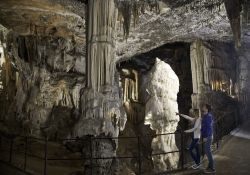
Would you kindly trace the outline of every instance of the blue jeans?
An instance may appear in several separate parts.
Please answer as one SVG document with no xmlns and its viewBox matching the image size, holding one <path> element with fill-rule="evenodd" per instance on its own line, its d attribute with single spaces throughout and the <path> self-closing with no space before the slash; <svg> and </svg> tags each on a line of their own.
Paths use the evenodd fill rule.
<svg viewBox="0 0 250 175">
<path fill-rule="evenodd" d="M 198 166 L 199 163 L 200 165 L 200 155 L 198 141 L 199 141 L 198 137 L 196 140 L 196 138 L 192 138 L 192 141 L 189 148 L 190 154 L 192 158 Z M 192 151 L 195 150 L 195 153 Z"/>
<path fill-rule="evenodd" d="M 206 138 L 207 140 L 205 143 L 205 153 L 208 159 L 208 161 L 209 163 L 207 168 L 212 169 L 214 169 L 214 162 L 213 157 L 211 151 L 212 137 L 208 137 Z"/>
</svg>

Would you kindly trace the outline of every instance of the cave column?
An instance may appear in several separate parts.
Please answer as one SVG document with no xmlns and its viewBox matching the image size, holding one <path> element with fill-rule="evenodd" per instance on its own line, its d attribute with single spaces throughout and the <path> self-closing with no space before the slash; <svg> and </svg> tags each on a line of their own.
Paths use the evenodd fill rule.
<svg viewBox="0 0 250 175">
<path fill-rule="evenodd" d="M 114 66 L 115 50 L 115 35 L 117 14 L 117 10 L 115 6 L 114 0 L 90 0 L 88 6 L 88 28 L 87 45 L 88 49 L 87 62 L 87 87 L 91 88 L 96 91 L 100 91 L 102 86 L 106 85 L 110 85 L 110 86 L 114 85 L 114 72 L 115 64 Z"/>
<path fill-rule="evenodd" d="M 115 46 L 116 24 L 118 11 L 114 0 L 88 0 L 88 20 L 87 43 L 87 78 L 86 87 L 81 94 L 81 109 L 79 121 L 74 129 L 75 136 L 83 137 L 91 135 L 93 137 L 118 137 L 119 131 L 119 125 L 121 101 L 119 95 L 118 83 L 115 78 Z M 114 157 L 116 154 L 117 144 L 114 140 L 108 139 L 93 139 L 92 144 L 92 157 Z M 113 160 L 108 159 L 104 160 L 97 160 L 92 163 L 92 174 L 113 174 L 112 168 L 114 167 L 112 164 Z M 86 167 L 90 167 L 89 162 L 86 162 Z"/>
</svg>

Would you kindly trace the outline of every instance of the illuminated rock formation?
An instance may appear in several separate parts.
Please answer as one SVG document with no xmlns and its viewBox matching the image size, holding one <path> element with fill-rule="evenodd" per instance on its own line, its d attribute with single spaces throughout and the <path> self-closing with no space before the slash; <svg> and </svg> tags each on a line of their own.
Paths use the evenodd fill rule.
<svg viewBox="0 0 250 175">
<path fill-rule="evenodd" d="M 81 137 L 87 135 L 109 137 L 117 137 L 119 133 L 120 126 L 119 126 L 121 102 L 119 92 L 117 79 L 115 79 L 115 41 L 117 13 L 118 12 L 114 0 L 93 0 L 88 2 L 88 12 L 87 57 L 87 81 L 86 88 L 82 89 L 81 100 L 81 105 L 80 118 L 74 129 L 74 135 Z M 114 157 L 116 154 L 116 150 L 117 146 L 115 141 L 108 139 L 104 140 L 100 139 L 90 143 L 93 150 L 93 157 Z M 93 174 L 112 174 L 112 159 L 106 159 L 104 160 L 98 160 L 93 162 L 92 169 Z M 86 173 L 88 173 L 88 169 L 86 169 Z M 86 162 L 88 165 L 90 162 Z"/>
<path fill-rule="evenodd" d="M 148 74 L 146 80 L 146 88 L 149 93 L 149 99 L 146 104 L 146 108 L 145 125 L 149 125 L 152 130 L 156 131 L 156 134 L 173 133 L 176 131 L 179 119 L 179 117 L 174 113 L 178 112 L 177 95 L 179 91 L 179 80 L 177 76 L 170 66 L 166 63 L 162 61 L 157 58 L 155 64 Z M 179 150 L 176 148 L 175 138 L 175 134 L 171 135 L 161 136 L 153 139 L 151 146 L 153 150 L 152 154 Z M 176 153 L 164 155 L 156 156 L 152 156 L 154 167 L 156 172 L 161 171 L 165 169 L 169 169 L 177 167 L 179 159 L 179 155 L 180 154 Z"/>
</svg>

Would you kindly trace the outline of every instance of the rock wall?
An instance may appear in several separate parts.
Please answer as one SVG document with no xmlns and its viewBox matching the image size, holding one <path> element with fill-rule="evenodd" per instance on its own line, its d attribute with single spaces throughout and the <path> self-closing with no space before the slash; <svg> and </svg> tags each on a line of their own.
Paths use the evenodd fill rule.
<svg viewBox="0 0 250 175">
<path fill-rule="evenodd" d="M 237 68 L 237 55 L 233 44 L 207 41 L 199 41 L 194 42 L 191 46 L 191 58 L 192 74 L 193 84 L 192 107 L 195 108 L 200 109 L 203 104 L 207 103 L 212 105 L 213 111 L 215 117 L 215 121 L 222 119 L 226 122 L 220 123 L 219 127 L 224 129 L 219 130 L 221 132 L 228 131 L 233 128 L 238 121 L 238 89 Z"/>
<path fill-rule="evenodd" d="M 250 43 L 242 43 L 242 45 L 238 52 L 239 54 L 239 89 L 238 89 L 240 104 L 240 110 L 241 120 L 242 122 L 248 119 L 249 119 L 249 115 L 250 93 L 249 89 L 250 85 L 250 79 L 249 75 L 250 61 L 249 51 L 250 47 Z"/>
<path fill-rule="evenodd" d="M 36 36 L 30 35 L 26 36 L 22 36 L 10 31 L 7 38 L 5 50 L 5 62 L 3 65 L 4 86 L 6 94 L 5 100 L 7 111 L 4 123 L 15 132 L 40 136 L 46 134 L 53 139 L 65 137 L 71 134 L 72 127 L 78 116 L 80 91 L 84 86 L 85 60 L 81 43 L 74 41 L 74 39 L 67 39 L 59 37 L 43 36 Z"/>
</svg>

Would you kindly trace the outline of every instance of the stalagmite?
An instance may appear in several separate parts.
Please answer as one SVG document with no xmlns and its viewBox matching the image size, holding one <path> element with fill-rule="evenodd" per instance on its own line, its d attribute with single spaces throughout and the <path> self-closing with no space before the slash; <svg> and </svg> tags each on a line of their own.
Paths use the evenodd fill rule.
<svg viewBox="0 0 250 175">
<path fill-rule="evenodd" d="M 177 76 L 170 66 L 166 63 L 157 58 L 154 66 L 148 74 L 146 80 L 147 80 L 146 87 L 150 93 L 150 97 L 146 104 L 146 108 L 145 125 L 149 125 L 152 130 L 156 131 L 156 134 L 170 133 L 174 133 L 176 131 L 179 118 L 175 113 L 178 112 L 177 95 L 179 91 L 179 80 Z M 153 154 L 158 153 L 173 151 L 177 150 L 175 139 L 175 134 L 171 135 L 166 135 L 155 138 L 152 142 L 151 146 L 153 150 Z M 153 161 L 156 173 L 168 169 L 177 167 L 179 159 L 179 154 L 175 153 L 170 155 L 152 156 Z"/>
</svg>

